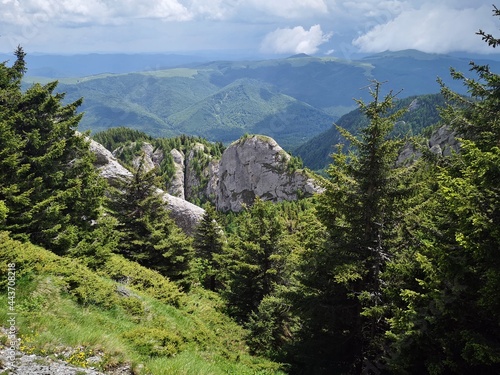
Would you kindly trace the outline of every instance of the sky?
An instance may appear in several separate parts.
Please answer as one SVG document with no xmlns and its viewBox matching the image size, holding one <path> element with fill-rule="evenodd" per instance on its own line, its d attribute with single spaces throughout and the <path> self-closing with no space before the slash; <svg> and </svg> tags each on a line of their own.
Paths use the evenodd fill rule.
<svg viewBox="0 0 500 375">
<path fill-rule="evenodd" d="M 19 44 L 29 53 L 77 54 L 82 53 L 170 53 L 193 54 L 203 51 L 223 52 L 259 57 L 270 57 L 303 53 L 318 56 L 331 56 L 348 59 L 359 54 L 369 54 L 391 50 L 417 49 L 429 53 L 493 53 L 500 52 L 488 46 L 476 33 L 479 29 L 500 37 L 500 17 L 493 17 L 492 0 L 254 0 L 13 0 L 0 0 L 0 52 L 11 53 Z"/>
</svg>

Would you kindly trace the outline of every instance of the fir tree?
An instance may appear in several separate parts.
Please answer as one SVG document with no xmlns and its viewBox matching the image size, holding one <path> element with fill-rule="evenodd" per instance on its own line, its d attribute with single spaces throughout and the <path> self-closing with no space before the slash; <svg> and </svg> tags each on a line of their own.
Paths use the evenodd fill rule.
<svg viewBox="0 0 500 375">
<path fill-rule="evenodd" d="M 3 178 L 1 183 L 0 200 L 4 200 L 9 212 L 3 228 L 11 231 L 13 238 L 24 238 L 59 253 L 64 253 L 85 239 L 89 233 L 96 229 L 95 223 L 101 213 L 105 183 L 99 176 L 93 165 L 94 158 L 84 137 L 75 132 L 82 115 L 76 112 L 82 100 L 65 105 L 61 104 L 65 94 L 55 93 L 57 82 L 53 82 L 46 85 L 35 84 L 22 93 L 21 81 L 26 69 L 23 50 L 19 47 L 16 53 L 17 60 L 12 67 L 7 67 L 4 62 L 0 67 L 0 130 L 1 134 L 0 151 Z"/>
<path fill-rule="evenodd" d="M 277 212 L 276 207 L 271 203 L 257 199 L 250 210 L 242 213 L 238 218 L 236 234 L 230 237 L 227 250 L 224 255 L 225 261 L 227 290 L 223 292 L 228 302 L 228 308 L 231 314 L 239 320 L 243 322 L 247 321 L 251 313 L 257 310 L 264 297 L 272 293 L 276 286 L 283 282 L 285 262 L 288 251 L 282 244 L 284 225 Z"/>
<path fill-rule="evenodd" d="M 478 373 L 485 374 L 497 374 L 500 370 L 500 259 L 498 250 L 500 246 L 500 131 L 499 112 L 500 94 L 499 90 L 500 76 L 490 71 L 489 67 L 471 63 L 471 67 L 479 76 L 479 80 L 465 79 L 464 75 L 452 69 L 452 76 L 463 81 L 471 96 L 467 97 L 456 94 L 443 85 L 441 90 L 450 103 L 442 112 L 443 119 L 459 134 L 461 142 L 460 153 L 445 160 L 435 172 L 433 192 L 420 209 L 419 222 L 415 227 L 415 234 L 420 239 L 414 251 L 416 262 L 414 277 L 418 282 L 404 288 L 401 293 L 404 302 L 391 320 L 391 328 L 387 334 L 393 341 L 388 362 L 392 370 L 404 373 L 425 372 L 435 374 L 453 373 L 462 374 Z M 492 45 L 496 46 L 496 39 L 479 33 Z M 495 7 L 495 15 L 500 15 Z"/>
<path fill-rule="evenodd" d="M 378 367 L 377 360 L 380 356 L 380 342 L 384 332 L 384 306 L 382 273 L 388 260 L 392 255 L 391 243 L 401 210 L 397 206 L 402 193 L 400 183 L 399 171 L 395 164 L 402 141 L 393 139 L 390 135 L 396 121 L 401 115 L 401 111 L 385 117 L 391 107 L 394 96 L 391 92 L 380 102 L 380 82 L 374 82 L 373 101 L 368 104 L 358 101 L 360 109 L 370 121 L 369 125 L 361 130 L 359 138 L 342 129 L 338 129 L 350 143 L 350 153 L 344 153 L 341 147 L 334 156 L 334 160 L 328 171 L 330 178 L 325 185 L 325 192 L 319 197 L 318 214 L 327 231 L 327 243 L 314 256 L 312 266 L 302 278 L 304 299 L 300 309 L 304 325 L 300 347 L 305 348 L 300 355 L 312 357 L 302 359 L 309 371 L 320 373 L 358 373 Z"/>
<path fill-rule="evenodd" d="M 118 250 L 127 257 L 136 261 L 143 265 L 156 270 L 185 287 L 189 286 L 190 263 L 193 255 L 192 242 L 177 226 L 170 216 L 157 187 L 160 183 L 155 170 L 144 172 L 144 165 L 141 161 L 131 180 L 122 182 L 122 186 L 115 190 L 111 200 L 111 207 L 119 222 L 119 229 L 123 235 Z"/>
<path fill-rule="evenodd" d="M 205 212 L 202 221 L 198 226 L 195 234 L 193 246 L 197 260 L 202 264 L 202 278 L 204 282 L 204 287 L 210 290 L 215 291 L 220 288 L 217 276 L 221 269 L 220 259 L 224 246 L 224 233 L 217 221 L 218 220 L 216 210 L 210 205 L 206 205 Z"/>
</svg>

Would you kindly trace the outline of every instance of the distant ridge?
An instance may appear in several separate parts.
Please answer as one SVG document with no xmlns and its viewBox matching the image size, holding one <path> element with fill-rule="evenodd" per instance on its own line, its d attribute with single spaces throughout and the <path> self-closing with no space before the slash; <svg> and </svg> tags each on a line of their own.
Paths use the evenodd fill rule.
<svg viewBox="0 0 500 375">
<path fill-rule="evenodd" d="M 296 54 L 288 57 L 287 59 L 300 58 L 308 58 L 313 57 L 309 55 L 304 53 L 298 53 L 300 54 Z"/>
</svg>

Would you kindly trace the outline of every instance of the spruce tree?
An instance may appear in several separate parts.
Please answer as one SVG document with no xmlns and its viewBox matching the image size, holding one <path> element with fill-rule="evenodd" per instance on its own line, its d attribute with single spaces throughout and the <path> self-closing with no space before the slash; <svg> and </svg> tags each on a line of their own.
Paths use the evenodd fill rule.
<svg viewBox="0 0 500 375">
<path fill-rule="evenodd" d="M 194 239 L 193 246 L 195 251 L 195 255 L 202 268 L 201 275 L 204 287 L 210 290 L 215 291 L 220 288 L 220 283 L 217 276 L 220 272 L 221 264 L 221 256 L 224 246 L 224 234 L 222 229 L 218 222 L 217 211 L 210 205 L 206 205 L 205 212 L 203 218 L 197 228 Z"/>
<path fill-rule="evenodd" d="M 482 66 L 472 63 L 471 70 L 477 73 L 479 79 L 466 79 L 464 75 L 452 69 L 452 77 L 462 80 L 471 96 L 461 96 L 442 84 L 442 91 L 450 104 L 442 111 L 443 119 L 457 132 L 461 143 L 460 152 L 441 162 L 434 175 L 433 192 L 420 208 L 419 220 L 414 232 L 419 240 L 413 251 L 416 262 L 414 276 L 418 283 L 406 286 L 401 293 L 404 302 L 391 320 L 391 328 L 387 334 L 393 341 L 388 363 L 393 371 L 408 373 L 425 372 L 435 374 L 455 373 L 460 374 L 480 373 L 485 374 L 496 374 L 500 372 L 500 255 L 500 125 L 499 119 L 500 87 L 500 75 L 492 72 L 488 66 Z M 483 33 L 485 40 L 496 47 L 496 39 Z M 495 7 L 495 16 L 500 15 Z"/>
<path fill-rule="evenodd" d="M 255 204 L 247 211 L 240 214 L 237 220 L 236 234 L 229 237 L 228 246 L 224 255 L 225 269 L 225 281 L 227 288 L 223 293 L 227 301 L 228 309 L 232 315 L 242 322 L 246 322 L 252 312 L 256 311 L 263 298 L 269 295 L 274 291 L 275 287 L 283 282 L 285 264 L 288 250 L 282 243 L 284 232 L 284 225 L 273 203 L 256 199 Z"/>
<path fill-rule="evenodd" d="M 308 261 L 312 266 L 302 278 L 304 300 L 300 309 L 304 325 L 299 351 L 306 370 L 315 373 L 359 373 L 379 366 L 377 362 L 380 355 L 380 342 L 385 330 L 383 284 L 382 273 L 388 260 L 392 255 L 391 244 L 401 211 L 398 206 L 402 193 L 400 182 L 400 171 L 396 166 L 398 152 L 403 143 L 389 136 L 402 111 L 387 115 L 395 95 L 391 92 L 380 101 L 381 82 L 374 82 L 373 101 L 368 104 L 358 101 L 360 109 L 369 119 L 369 125 L 362 129 L 358 138 L 342 129 L 338 129 L 349 142 L 349 152 L 344 152 L 341 146 L 333 156 L 333 162 L 328 171 L 330 178 L 325 184 L 325 192 L 319 197 L 318 214 L 327 232 L 326 244 L 314 256 L 314 262 Z"/>
<path fill-rule="evenodd" d="M 123 181 L 120 187 L 112 194 L 110 206 L 119 222 L 118 228 L 123 237 L 117 250 L 125 256 L 145 266 L 156 270 L 186 288 L 189 287 L 190 265 L 193 253 L 192 240 L 183 233 L 170 216 L 169 212 L 158 190 L 160 182 L 155 170 L 144 171 L 144 165 L 141 161 L 131 180 Z"/>
<path fill-rule="evenodd" d="M 101 213 L 105 183 L 99 176 L 93 165 L 94 158 L 84 137 L 75 132 L 82 115 L 76 112 L 82 101 L 63 105 L 64 94 L 55 92 L 57 81 L 45 85 L 35 84 L 23 92 L 21 88 L 21 81 L 26 70 L 24 51 L 19 47 L 16 52 L 17 61 L 10 68 L 4 63 L 0 65 L 0 130 L 2 137 L 0 152 L 3 178 L 1 183 L 0 200 L 4 201 L 8 209 L 8 216 L 3 228 L 10 231 L 13 237 L 26 239 L 59 253 L 64 253 L 82 241 L 86 240 L 88 234 L 97 228 L 95 224 Z"/>
</svg>

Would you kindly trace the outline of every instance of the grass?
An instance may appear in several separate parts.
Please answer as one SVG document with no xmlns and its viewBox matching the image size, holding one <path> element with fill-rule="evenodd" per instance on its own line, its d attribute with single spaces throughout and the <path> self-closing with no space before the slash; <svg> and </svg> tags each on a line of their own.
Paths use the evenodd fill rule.
<svg viewBox="0 0 500 375">
<path fill-rule="evenodd" d="M 75 260 L 57 256 L 44 249 L 12 240 L 5 232 L 0 232 L 1 305 L 7 307 L 6 272 L 8 263 L 16 263 L 16 317 L 17 337 L 21 339 L 20 346 L 25 353 L 61 358 L 74 365 L 82 367 L 93 366 L 105 371 L 128 363 L 137 374 L 281 374 L 279 364 L 249 355 L 244 339 L 245 331 L 222 312 L 222 302 L 216 294 L 198 288 L 188 294 L 181 293 L 174 284 L 157 273 L 114 255 L 100 272 L 93 272 Z M 0 324 L 6 326 L 8 317 L 7 309 L 0 309 Z M 7 343 L 6 337 L 1 337 L 0 346 Z M 91 357 L 97 357 L 99 361 L 88 363 Z"/>
</svg>

